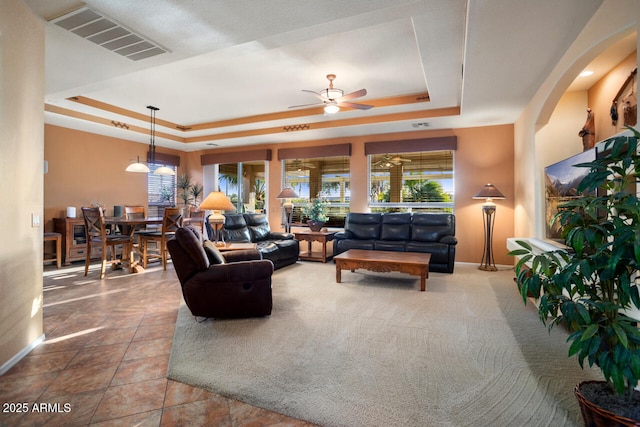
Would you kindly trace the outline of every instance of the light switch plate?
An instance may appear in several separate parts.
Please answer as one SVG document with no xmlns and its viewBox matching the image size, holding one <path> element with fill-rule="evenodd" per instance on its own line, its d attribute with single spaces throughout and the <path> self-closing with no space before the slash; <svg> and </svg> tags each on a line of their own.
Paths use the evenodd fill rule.
<svg viewBox="0 0 640 427">
<path fill-rule="evenodd" d="M 39 227 L 40 225 L 40 218 L 39 214 L 33 213 L 32 214 L 32 227 Z"/>
</svg>

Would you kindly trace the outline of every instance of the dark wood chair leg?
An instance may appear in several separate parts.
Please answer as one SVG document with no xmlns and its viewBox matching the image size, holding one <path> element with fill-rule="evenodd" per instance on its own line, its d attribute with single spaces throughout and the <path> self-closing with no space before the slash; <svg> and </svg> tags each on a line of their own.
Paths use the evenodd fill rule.
<svg viewBox="0 0 640 427">
<path fill-rule="evenodd" d="M 91 243 L 90 243 L 87 238 L 86 256 L 85 265 L 85 271 L 84 276 L 87 276 L 88 274 L 89 267 L 90 263 L 91 251 Z"/>
</svg>

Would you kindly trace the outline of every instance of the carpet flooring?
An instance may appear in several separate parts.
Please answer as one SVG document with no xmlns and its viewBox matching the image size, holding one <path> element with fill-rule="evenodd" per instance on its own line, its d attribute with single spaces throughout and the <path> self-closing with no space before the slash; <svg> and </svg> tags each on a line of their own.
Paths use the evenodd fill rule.
<svg viewBox="0 0 640 427">
<path fill-rule="evenodd" d="M 575 359 L 567 358 L 566 332 L 558 328 L 549 333 L 539 321 L 533 304 L 524 306 L 513 281 L 513 271 L 506 268 L 497 272 L 481 272 L 475 265 L 458 264 L 454 274 L 430 273 L 426 292 L 420 292 L 418 278 L 398 273 L 342 272 L 342 284 L 335 283 L 335 265 L 301 262 L 274 272 L 273 279 L 273 313 L 266 318 L 197 321 L 184 305 L 179 309 L 167 377 L 264 408 L 324 426 L 570 426 L 583 424 L 573 392 L 574 385 L 582 381 L 601 378 L 596 370 L 581 370 Z"/>
</svg>

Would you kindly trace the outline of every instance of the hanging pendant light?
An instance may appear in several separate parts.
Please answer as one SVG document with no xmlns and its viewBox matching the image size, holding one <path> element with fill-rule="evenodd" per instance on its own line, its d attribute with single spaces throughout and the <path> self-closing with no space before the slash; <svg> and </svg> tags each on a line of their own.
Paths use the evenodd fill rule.
<svg viewBox="0 0 640 427">
<path fill-rule="evenodd" d="M 156 116 L 156 112 L 160 109 L 153 106 L 146 106 L 150 111 L 150 149 L 149 151 L 150 163 L 155 163 L 155 136 Z M 153 173 L 157 175 L 171 176 L 175 174 L 174 170 L 166 166 L 162 165 L 156 169 Z"/>
<path fill-rule="evenodd" d="M 170 168 L 166 166 L 162 166 L 158 168 L 154 171 L 155 176 L 156 175 L 171 176 L 175 175 L 175 171 Z"/>
<path fill-rule="evenodd" d="M 150 142 L 148 158 L 148 164 L 155 164 L 155 138 L 156 112 L 160 109 L 153 106 L 146 106 L 150 111 Z M 139 157 L 138 155 L 137 161 L 129 165 L 124 171 L 130 172 L 149 173 L 150 171 L 149 167 L 140 161 Z M 173 176 L 176 172 L 171 168 L 163 165 L 153 170 L 155 175 Z"/>
<path fill-rule="evenodd" d="M 130 164 L 125 170 L 126 172 L 147 173 L 150 171 L 148 167 L 148 166 L 143 163 L 140 162 L 139 155 L 136 162 Z"/>
</svg>

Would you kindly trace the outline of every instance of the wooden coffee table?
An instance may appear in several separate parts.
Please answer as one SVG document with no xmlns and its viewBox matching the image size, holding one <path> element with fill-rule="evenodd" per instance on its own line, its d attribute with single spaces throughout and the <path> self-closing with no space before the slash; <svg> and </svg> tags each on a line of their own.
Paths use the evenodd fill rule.
<svg viewBox="0 0 640 427">
<path fill-rule="evenodd" d="M 375 272 L 390 272 L 395 271 L 420 276 L 420 291 L 426 291 L 426 280 L 428 277 L 429 265 L 431 254 L 426 253 L 386 251 L 366 250 L 351 249 L 334 257 L 336 265 L 336 282 L 341 284 L 341 270 L 349 270 L 364 269 Z"/>
</svg>

